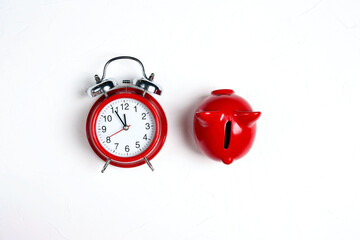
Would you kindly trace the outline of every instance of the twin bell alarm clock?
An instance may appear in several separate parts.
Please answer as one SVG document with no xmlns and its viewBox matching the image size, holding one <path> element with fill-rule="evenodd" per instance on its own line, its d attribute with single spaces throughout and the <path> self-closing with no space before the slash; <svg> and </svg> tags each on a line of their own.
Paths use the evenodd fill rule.
<svg viewBox="0 0 360 240">
<path fill-rule="evenodd" d="M 92 107 L 87 117 L 86 130 L 88 140 L 93 150 L 105 163 L 102 171 L 103 173 L 109 164 L 119 167 L 128 168 L 135 167 L 146 163 L 151 170 L 155 170 L 150 162 L 158 153 L 161 149 L 165 141 L 167 134 L 167 120 L 164 112 L 161 106 L 151 94 L 157 95 L 161 95 L 162 90 L 159 85 L 154 83 L 154 73 L 147 77 L 143 64 L 136 58 L 128 56 L 119 56 L 111 59 L 105 64 L 102 77 L 95 75 L 96 84 L 87 90 L 88 95 L 92 98 L 99 97 Z M 137 62 L 140 66 L 142 71 L 142 77 L 133 81 L 125 80 L 122 83 L 123 87 L 119 87 L 116 81 L 106 77 L 106 71 L 109 64 L 118 60 L 128 60 Z"/>
</svg>

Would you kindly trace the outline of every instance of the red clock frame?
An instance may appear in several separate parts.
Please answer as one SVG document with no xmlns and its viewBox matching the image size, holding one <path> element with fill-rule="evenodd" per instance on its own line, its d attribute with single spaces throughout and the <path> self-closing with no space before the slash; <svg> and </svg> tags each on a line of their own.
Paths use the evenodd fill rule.
<svg viewBox="0 0 360 240">
<path fill-rule="evenodd" d="M 108 92 L 108 97 L 102 96 L 95 102 L 90 111 L 87 118 L 86 131 L 88 140 L 93 150 L 101 159 L 105 161 L 109 158 L 112 160 L 110 164 L 118 167 L 129 168 L 139 166 L 145 163 L 144 157 L 146 157 L 149 161 L 155 157 L 161 149 L 165 142 L 167 134 L 167 121 L 166 116 L 160 104 L 151 95 L 146 93 L 144 97 L 142 95 L 143 91 L 135 88 L 128 87 L 113 90 Z M 151 111 L 154 117 L 156 127 L 154 139 L 148 148 L 143 152 L 135 156 L 126 158 L 114 155 L 109 152 L 101 145 L 96 133 L 96 121 L 102 109 L 108 104 L 113 101 L 122 98 L 131 98 L 141 102 Z"/>
</svg>

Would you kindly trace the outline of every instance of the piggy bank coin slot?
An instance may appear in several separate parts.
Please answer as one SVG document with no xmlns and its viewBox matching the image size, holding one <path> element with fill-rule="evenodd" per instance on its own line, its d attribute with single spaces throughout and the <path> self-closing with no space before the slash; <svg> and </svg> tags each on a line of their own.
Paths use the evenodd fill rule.
<svg viewBox="0 0 360 240">
<path fill-rule="evenodd" d="M 231 125 L 232 125 L 231 121 L 229 121 L 226 123 L 225 130 L 224 146 L 225 149 L 228 149 L 230 141 L 231 133 Z"/>
</svg>

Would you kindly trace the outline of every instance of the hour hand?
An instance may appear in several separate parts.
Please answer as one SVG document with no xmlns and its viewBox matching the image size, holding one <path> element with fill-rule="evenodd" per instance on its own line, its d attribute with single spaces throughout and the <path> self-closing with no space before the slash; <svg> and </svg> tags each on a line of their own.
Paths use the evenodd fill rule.
<svg viewBox="0 0 360 240">
<path fill-rule="evenodd" d="M 115 111 L 115 112 L 117 116 L 120 120 L 124 127 L 126 126 L 126 125 L 119 115 L 117 111 Z"/>
<path fill-rule="evenodd" d="M 125 126 L 127 126 L 126 115 L 124 113 L 124 120 Z"/>
</svg>

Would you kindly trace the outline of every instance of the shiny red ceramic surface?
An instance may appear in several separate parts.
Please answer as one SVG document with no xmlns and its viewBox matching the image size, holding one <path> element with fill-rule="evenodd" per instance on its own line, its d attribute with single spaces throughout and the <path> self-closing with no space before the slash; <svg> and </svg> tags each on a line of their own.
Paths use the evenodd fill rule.
<svg viewBox="0 0 360 240">
<path fill-rule="evenodd" d="M 233 90 L 229 89 L 223 89 L 219 90 L 216 90 L 200 104 L 195 113 L 194 120 L 194 132 L 197 144 L 203 153 L 213 159 L 221 160 L 226 164 L 231 164 L 234 159 L 238 159 L 244 156 L 250 149 L 254 141 L 256 130 L 256 122 L 261 113 L 253 111 L 249 103 L 241 97 L 235 94 Z"/>
</svg>

